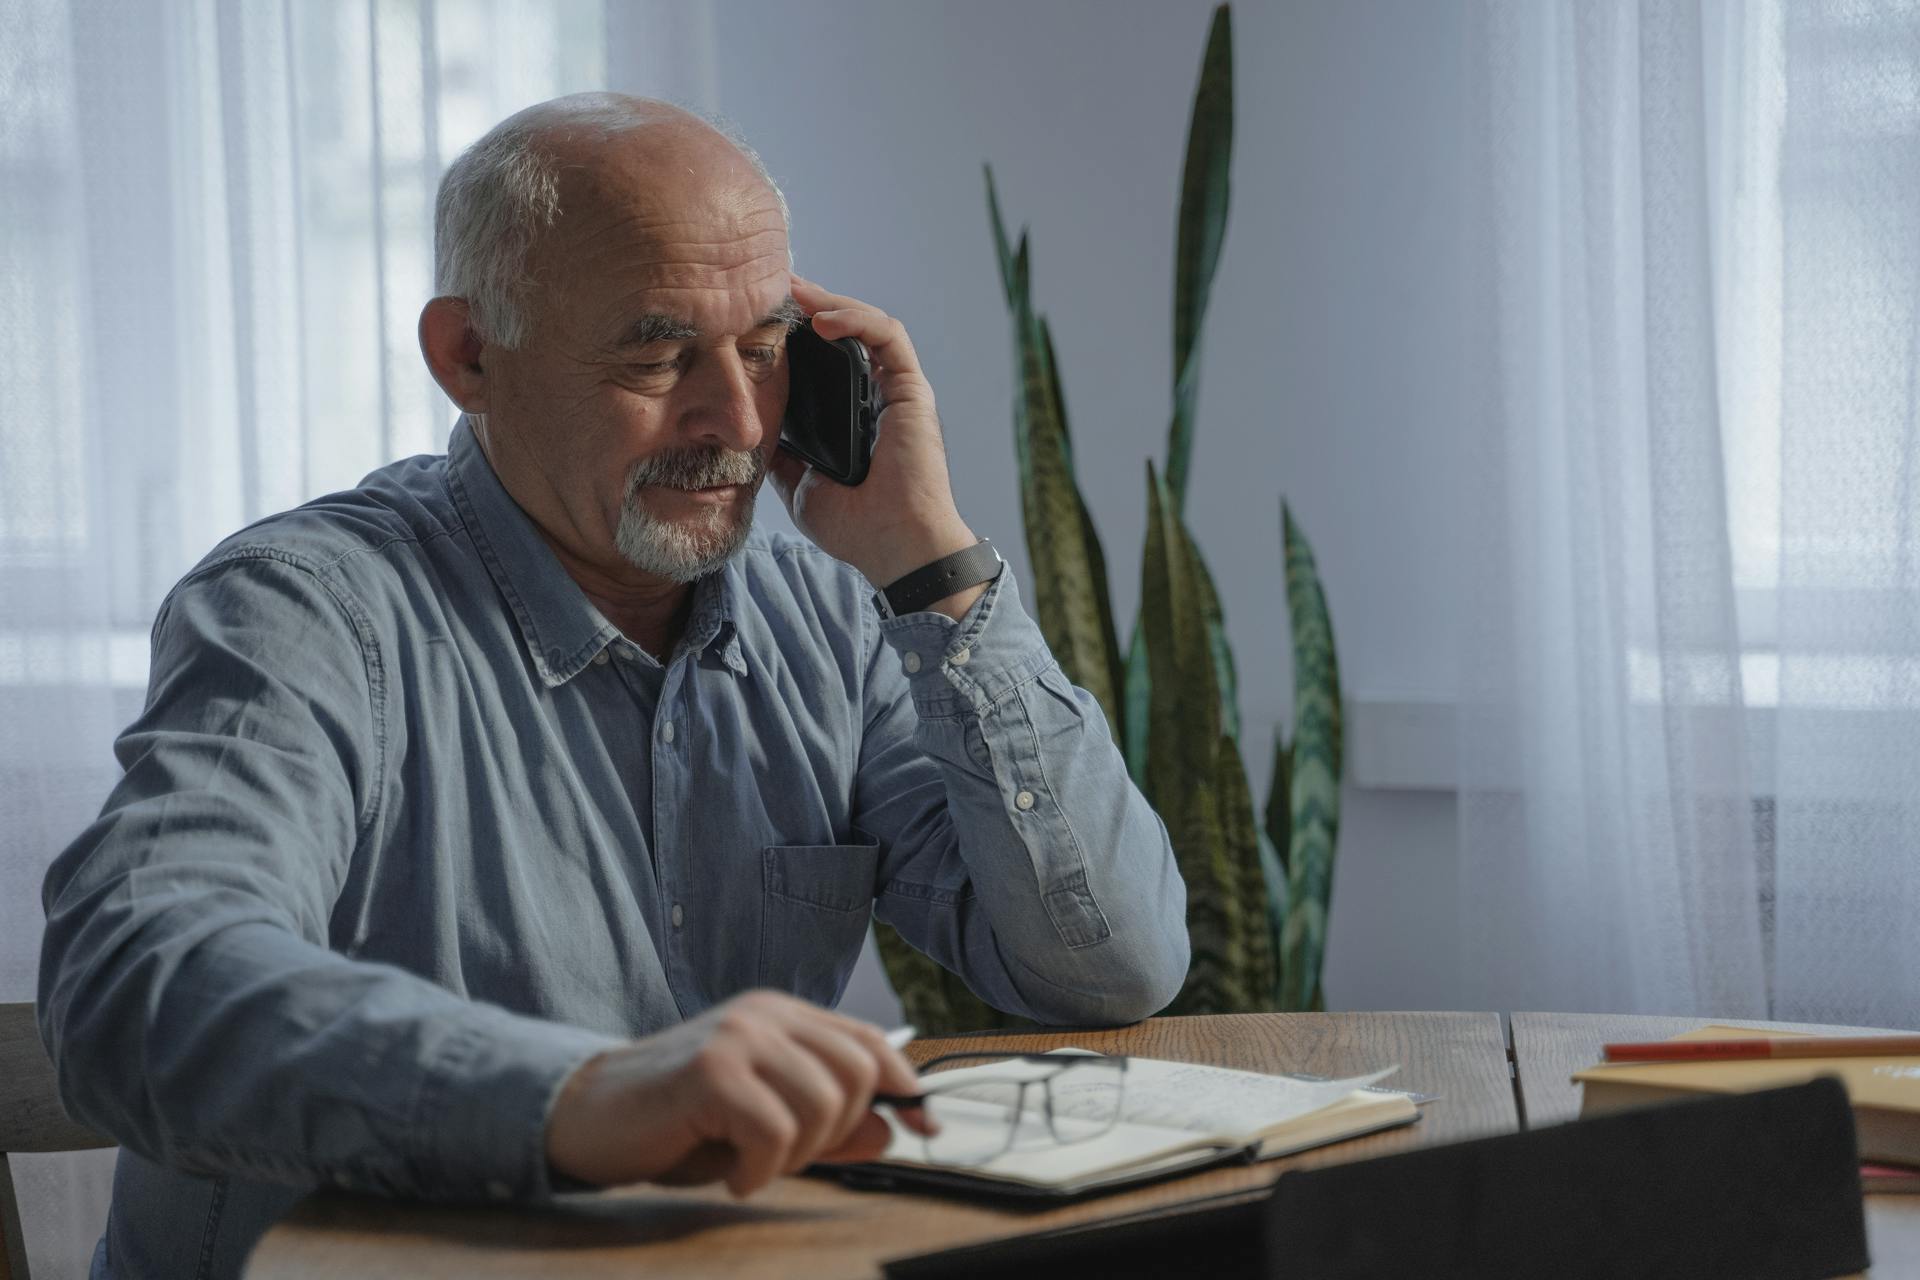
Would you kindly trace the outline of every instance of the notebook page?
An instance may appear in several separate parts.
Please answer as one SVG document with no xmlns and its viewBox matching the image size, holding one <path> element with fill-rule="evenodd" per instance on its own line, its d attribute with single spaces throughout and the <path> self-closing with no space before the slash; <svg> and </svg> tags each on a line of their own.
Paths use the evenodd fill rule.
<svg viewBox="0 0 1920 1280">
<path fill-rule="evenodd" d="M 1129 1122 L 1184 1129 L 1200 1134 L 1252 1134 L 1328 1107 L 1360 1088 L 1375 1083 L 1396 1071 L 1396 1066 L 1345 1079 L 1312 1082 L 1204 1065 L 1148 1059 L 1131 1059 L 1126 1075 L 1121 1116 Z M 1099 1106 L 1083 1087 L 1075 1085 L 1071 1073 L 1053 1082 L 1056 1113 L 1079 1114 L 1089 1105 Z"/>
<path fill-rule="evenodd" d="M 1308 1081 L 1191 1063 L 1131 1058 L 1125 1077 L 1121 1118 L 1126 1122 L 1212 1135 L 1249 1135 L 1328 1107 L 1354 1091 L 1397 1072 L 1397 1065 L 1363 1075 L 1330 1081 Z M 1110 1083 L 1090 1073 L 1084 1079 L 1069 1071 L 1052 1080 L 1055 1115 L 1097 1120 L 1111 1114 Z M 970 1074 L 992 1079 L 1040 1078 L 1053 1070 L 1043 1063 L 1008 1062 L 941 1073 L 930 1080 L 955 1081 Z M 948 1082 L 942 1086 L 965 1098 L 971 1091 Z M 1037 1089 L 1029 1092 L 1029 1105 L 1040 1105 Z M 1062 1055 L 1087 1052 L 1083 1050 L 1061 1050 Z"/>
<path fill-rule="evenodd" d="M 1039 1116 L 1025 1116 L 1010 1149 L 990 1161 L 966 1167 L 967 1172 L 1041 1185 L 1070 1183 L 1123 1168 L 1151 1164 L 1176 1152 L 1208 1145 L 1187 1132 L 1129 1124 L 1081 1126 L 1078 1121 L 1058 1120 L 1066 1144 L 1055 1139 Z M 943 1129 L 979 1127 L 983 1138 L 997 1140 L 1009 1126 L 1005 1107 L 948 1099 L 942 1109 Z M 889 1112 L 883 1112 L 894 1134 L 882 1161 L 941 1167 L 927 1160 L 922 1140 Z"/>
</svg>

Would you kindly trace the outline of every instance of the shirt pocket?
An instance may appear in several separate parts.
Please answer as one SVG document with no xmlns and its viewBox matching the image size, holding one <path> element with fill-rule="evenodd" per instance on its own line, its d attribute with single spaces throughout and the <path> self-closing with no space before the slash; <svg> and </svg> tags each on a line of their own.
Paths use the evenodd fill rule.
<svg viewBox="0 0 1920 1280">
<path fill-rule="evenodd" d="M 871 915 L 879 856 L 878 841 L 870 839 L 856 844 L 768 846 L 763 852 L 763 887 L 758 976 L 759 985 L 779 989 L 831 1008 L 840 998 L 863 946 Z"/>
</svg>

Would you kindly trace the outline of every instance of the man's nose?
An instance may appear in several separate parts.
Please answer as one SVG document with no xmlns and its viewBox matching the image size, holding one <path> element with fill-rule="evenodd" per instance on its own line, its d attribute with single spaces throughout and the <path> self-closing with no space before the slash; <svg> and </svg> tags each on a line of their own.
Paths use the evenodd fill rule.
<svg viewBox="0 0 1920 1280">
<path fill-rule="evenodd" d="M 756 401 L 756 385 L 738 352 L 730 349 L 705 354 L 693 379 L 695 396 L 684 412 L 682 423 L 684 433 L 691 442 L 716 445 L 739 453 L 759 447 L 765 432 Z"/>
</svg>

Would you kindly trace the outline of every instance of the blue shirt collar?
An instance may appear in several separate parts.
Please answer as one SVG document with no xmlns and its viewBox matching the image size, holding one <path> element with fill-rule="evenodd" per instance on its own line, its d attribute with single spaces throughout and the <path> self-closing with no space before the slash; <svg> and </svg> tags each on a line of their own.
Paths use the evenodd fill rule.
<svg viewBox="0 0 1920 1280">
<path fill-rule="evenodd" d="M 452 497 L 489 573 L 512 610 L 535 671 L 549 688 L 568 682 L 621 635 L 565 571 L 529 517 L 502 485 L 472 430 L 468 417 L 461 415 L 450 436 L 447 470 Z M 697 654 L 712 650 L 727 668 L 742 676 L 747 672 L 732 614 L 738 568 L 730 563 L 724 570 L 707 575 L 695 584 L 693 605 L 680 646 Z"/>
</svg>

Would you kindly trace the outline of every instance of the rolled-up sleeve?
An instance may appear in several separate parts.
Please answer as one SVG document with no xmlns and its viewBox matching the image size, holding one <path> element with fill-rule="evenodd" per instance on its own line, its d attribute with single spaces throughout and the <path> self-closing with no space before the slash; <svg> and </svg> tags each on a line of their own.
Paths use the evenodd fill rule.
<svg viewBox="0 0 1920 1280">
<path fill-rule="evenodd" d="M 186 1171 L 440 1198 L 540 1199 L 551 1191 L 544 1149 L 545 1118 L 560 1084 L 579 1063 L 616 1040 L 472 1001 L 394 966 L 353 960 L 328 948 L 328 920 L 356 850 L 378 817 L 384 772 L 386 679 L 379 642 L 352 596 L 320 569 L 282 552 L 241 551 L 190 574 L 167 600 L 155 625 L 149 702 L 115 747 L 125 773 L 97 820 L 52 864 L 43 889 L 47 924 L 38 986 L 40 1025 L 70 1113 L 146 1157 Z"/>
<path fill-rule="evenodd" d="M 927 612 L 881 619 L 867 674 L 865 733 L 856 803 L 859 825 L 881 841 L 884 856 L 876 914 L 996 1007 L 1051 1023 L 1120 1023 L 1150 1016 L 1171 1001 L 1184 980 L 1189 958 L 1184 889 L 1164 826 L 1134 786 L 1097 702 L 1065 677 L 1021 602 L 1010 571 L 1005 569 L 963 619 Z"/>
</svg>

